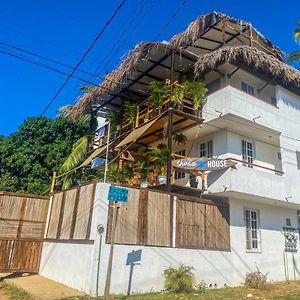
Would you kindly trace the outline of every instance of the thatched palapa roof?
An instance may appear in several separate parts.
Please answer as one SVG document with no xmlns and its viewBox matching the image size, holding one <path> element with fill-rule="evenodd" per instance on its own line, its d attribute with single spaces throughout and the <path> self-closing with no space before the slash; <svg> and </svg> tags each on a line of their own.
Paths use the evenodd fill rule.
<svg viewBox="0 0 300 300">
<path fill-rule="evenodd" d="M 261 74 L 267 76 L 272 80 L 273 84 L 280 84 L 298 94 L 300 94 L 300 71 L 280 61 L 273 56 L 268 54 L 253 47 L 245 46 L 225 46 L 215 51 L 204 55 L 199 58 L 195 65 L 195 73 L 196 77 L 200 77 L 203 74 L 211 70 L 215 69 L 223 63 L 228 63 L 240 66 L 254 71 L 258 74 Z"/>
<path fill-rule="evenodd" d="M 266 38 L 248 23 L 220 13 L 212 12 L 212 13 L 201 16 L 189 25 L 186 30 L 178 34 L 171 39 L 169 43 L 148 42 L 140 43 L 129 53 L 117 68 L 105 77 L 102 83 L 91 91 L 80 96 L 76 104 L 72 108 L 68 114 L 72 117 L 76 117 L 95 110 L 113 109 L 122 107 L 124 98 L 127 97 L 136 97 L 136 101 L 142 101 L 147 95 L 149 91 L 148 83 L 153 80 L 163 80 L 169 75 L 170 57 L 167 53 L 171 49 L 176 49 L 179 59 L 176 59 L 176 67 L 181 73 L 186 72 L 198 58 L 204 56 L 213 58 L 217 54 L 216 50 L 223 47 L 224 43 L 229 46 L 246 45 L 250 43 L 257 49 L 270 54 L 267 57 L 278 62 L 284 58 L 283 53 Z M 212 51 L 215 55 L 209 56 Z M 185 60 L 181 59 L 185 55 Z"/>
</svg>

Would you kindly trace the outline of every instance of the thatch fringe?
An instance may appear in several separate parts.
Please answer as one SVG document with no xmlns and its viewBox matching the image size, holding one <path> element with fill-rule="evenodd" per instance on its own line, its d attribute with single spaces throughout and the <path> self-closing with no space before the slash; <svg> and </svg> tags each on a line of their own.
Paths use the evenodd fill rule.
<svg viewBox="0 0 300 300">
<path fill-rule="evenodd" d="M 240 20 L 234 18 L 222 13 L 217 12 L 213 12 L 208 14 L 200 16 L 188 26 L 186 30 L 174 36 L 170 41 L 170 43 L 177 47 L 185 48 L 195 43 L 207 29 L 223 19 L 239 25 L 242 31 L 242 26 L 252 26 L 250 23 Z M 284 60 L 284 54 L 279 48 L 272 44 L 273 43 L 259 32 L 259 31 L 252 27 L 253 31 L 255 31 L 258 36 L 262 39 L 268 48 L 273 51 L 276 56 L 281 60 Z"/>
<path fill-rule="evenodd" d="M 195 65 L 195 76 L 199 77 L 206 72 L 215 68 L 222 63 L 228 63 L 240 65 L 245 65 L 255 71 L 264 73 L 272 78 L 276 78 L 276 82 L 282 83 L 285 87 L 291 87 L 300 88 L 300 72 L 294 68 L 280 61 L 273 56 L 266 53 L 255 48 L 247 46 L 226 46 L 204 55 L 199 58 Z"/>
<path fill-rule="evenodd" d="M 75 118 L 86 113 L 90 113 L 94 104 L 101 104 L 104 96 L 107 96 L 109 91 L 113 91 L 114 89 L 123 87 L 127 83 L 134 77 L 136 76 L 138 66 L 141 60 L 146 59 L 151 51 L 160 45 L 162 43 L 152 42 L 139 43 L 132 51 L 131 50 L 122 62 L 119 67 L 106 76 L 102 83 L 98 86 L 95 86 L 94 90 L 86 93 L 82 95 L 77 99 L 77 103 L 68 111 L 68 116 Z M 200 37 L 202 33 L 221 19 L 225 19 L 240 25 L 248 25 L 250 24 L 236 19 L 221 13 L 214 12 L 209 14 L 201 16 L 189 25 L 187 29 L 173 37 L 170 41 L 170 46 L 177 48 L 185 48 L 189 45 L 192 45 Z M 254 29 L 258 35 L 262 38 L 268 47 L 276 54 L 279 59 L 283 59 L 283 53 L 267 39 L 256 30 Z"/>
<path fill-rule="evenodd" d="M 101 103 L 101 97 L 105 95 L 110 91 L 122 86 L 130 80 L 136 76 L 138 64 L 144 59 L 148 58 L 150 51 L 154 50 L 162 43 L 152 42 L 144 42 L 136 45 L 136 47 L 127 54 L 121 63 L 120 66 L 106 76 L 102 83 L 97 87 L 96 86 L 93 92 L 88 92 L 80 96 L 75 105 L 68 111 L 68 117 L 75 118 L 84 114 L 92 112 L 92 106 L 97 103 L 97 104 Z"/>
</svg>

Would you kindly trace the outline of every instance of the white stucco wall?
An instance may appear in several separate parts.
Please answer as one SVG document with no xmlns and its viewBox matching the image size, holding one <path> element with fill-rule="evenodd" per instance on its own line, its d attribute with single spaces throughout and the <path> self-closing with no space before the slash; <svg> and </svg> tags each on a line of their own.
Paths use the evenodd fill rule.
<svg viewBox="0 0 300 300">
<path fill-rule="evenodd" d="M 127 255 L 133 251 L 141 250 L 141 259 L 140 263 L 134 266 L 133 270 L 131 288 L 131 292 L 148 292 L 152 290 L 156 291 L 163 289 L 163 278 L 162 273 L 165 268 L 169 266 L 176 266 L 182 263 L 195 267 L 195 274 L 198 281 L 203 280 L 208 284 L 217 284 L 218 287 L 222 287 L 225 283 L 232 286 L 242 284 L 245 274 L 258 268 L 264 273 L 268 273 L 269 280 L 285 280 L 283 254 L 284 240 L 281 231 L 285 223 L 286 218 L 291 218 L 293 227 L 297 225 L 296 210 L 268 205 L 261 204 L 251 201 L 246 201 L 235 199 L 230 199 L 230 219 L 231 252 L 186 249 L 121 245 L 115 245 L 111 289 L 113 293 L 120 294 L 127 294 L 130 277 L 130 266 L 126 265 Z M 246 248 L 244 218 L 244 208 L 258 209 L 260 213 L 261 233 L 262 249 L 261 253 L 247 253 Z M 109 252 L 109 245 L 105 245 L 102 250 L 102 261 L 100 278 L 104 279 Z M 289 253 L 289 262 L 290 278 L 293 278 L 292 257 Z M 296 254 L 296 261 L 300 260 L 299 254 Z M 103 293 L 103 286 L 100 292 Z"/>
<path fill-rule="evenodd" d="M 141 250 L 141 261 L 133 267 L 131 282 L 131 292 L 145 292 L 161 290 L 163 286 L 163 278 L 162 273 L 165 268 L 171 266 L 176 266 L 183 263 L 194 267 L 197 281 L 203 280 L 207 283 L 222 287 L 225 283 L 232 286 L 241 284 L 246 273 L 258 268 L 264 273 L 269 273 L 268 278 L 272 280 L 285 280 L 283 254 L 284 241 L 281 230 L 285 223 L 286 218 L 290 218 L 293 226 L 297 226 L 296 210 L 279 206 L 262 204 L 256 201 L 249 201 L 230 198 L 229 202 L 230 206 L 230 230 L 231 252 L 172 248 L 120 245 L 115 245 L 111 287 L 111 292 L 117 294 L 127 294 L 130 277 L 130 266 L 126 264 L 128 254 L 136 250 Z M 97 225 L 103 224 L 106 230 L 108 206 L 107 197 L 109 184 L 98 183 L 95 196 L 95 202 L 91 233 L 95 243 L 90 245 L 74 244 L 44 243 L 40 273 L 49 278 L 92 295 L 96 295 L 97 261 L 99 251 L 100 237 L 96 231 Z M 244 218 L 244 208 L 258 209 L 260 214 L 261 234 L 262 249 L 261 253 L 247 253 L 246 248 Z M 103 294 L 109 253 L 110 245 L 105 243 L 105 232 L 102 241 L 99 274 L 99 294 Z M 293 279 L 292 257 L 289 253 L 289 262 L 290 278 Z M 297 263 L 300 259 L 298 252 L 296 258 Z"/>
</svg>

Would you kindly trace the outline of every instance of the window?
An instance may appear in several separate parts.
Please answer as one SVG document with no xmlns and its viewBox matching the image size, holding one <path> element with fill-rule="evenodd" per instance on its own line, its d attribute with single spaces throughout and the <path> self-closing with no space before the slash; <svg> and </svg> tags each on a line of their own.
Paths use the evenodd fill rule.
<svg viewBox="0 0 300 300">
<path fill-rule="evenodd" d="M 200 152 L 199 156 L 202 157 L 206 157 L 211 158 L 213 155 L 213 141 L 211 140 L 208 141 L 200 144 Z"/>
<path fill-rule="evenodd" d="M 244 213 L 245 217 L 246 237 L 246 249 L 250 251 L 260 251 L 260 247 L 259 224 L 259 212 L 255 210 L 247 209 L 245 209 Z"/>
<path fill-rule="evenodd" d="M 286 226 L 291 226 L 291 219 L 290 218 L 286 218 Z"/>
<path fill-rule="evenodd" d="M 243 82 L 241 83 L 242 87 L 242 90 L 247 93 L 253 95 L 254 95 L 254 87 L 251 87 L 253 86 L 246 84 L 248 83 Z"/>
<path fill-rule="evenodd" d="M 297 167 L 300 171 L 300 152 L 298 151 L 296 151 L 297 166 Z"/>
<path fill-rule="evenodd" d="M 208 94 L 210 94 L 214 92 L 219 90 L 221 87 L 221 82 L 220 78 L 217 79 L 207 84 L 206 87 L 208 90 Z"/>
<path fill-rule="evenodd" d="M 183 178 L 185 178 L 185 173 L 183 172 L 179 172 L 175 171 L 175 180 Z M 185 150 L 186 149 L 175 152 L 175 154 L 185 156 L 186 154 Z"/>
<path fill-rule="evenodd" d="M 250 164 L 244 164 L 246 165 L 250 168 L 253 168 L 252 164 L 254 159 L 254 143 L 252 141 L 242 140 L 242 160 Z"/>
</svg>

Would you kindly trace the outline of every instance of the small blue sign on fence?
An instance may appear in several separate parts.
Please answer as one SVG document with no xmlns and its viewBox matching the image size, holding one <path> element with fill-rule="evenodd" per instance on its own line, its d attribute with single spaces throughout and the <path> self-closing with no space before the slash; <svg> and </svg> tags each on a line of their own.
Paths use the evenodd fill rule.
<svg viewBox="0 0 300 300">
<path fill-rule="evenodd" d="M 128 200 L 128 190 L 125 188 L 114 186 L 110 186 L 108 196 L 108 201 L 125 202 L 129 201 Z"/>
</svg>

